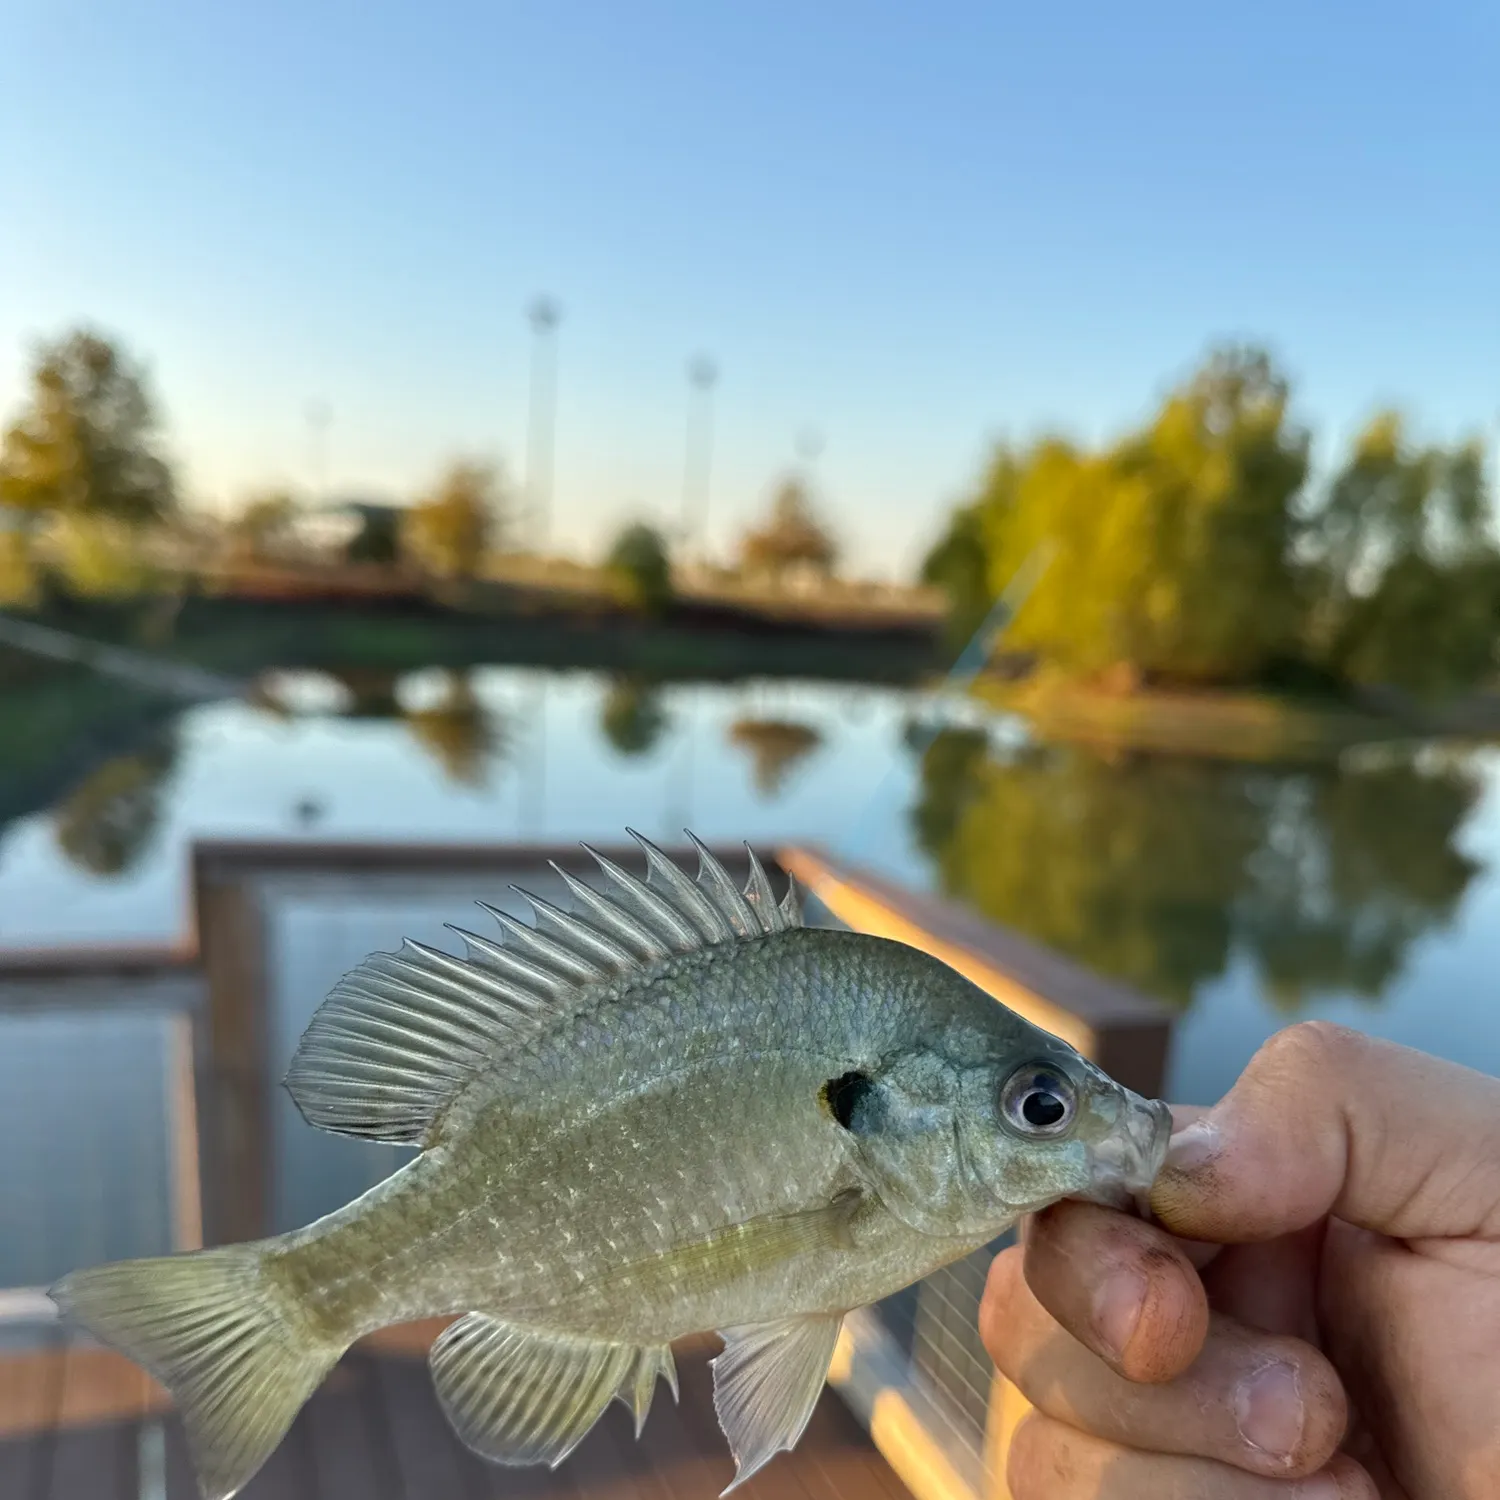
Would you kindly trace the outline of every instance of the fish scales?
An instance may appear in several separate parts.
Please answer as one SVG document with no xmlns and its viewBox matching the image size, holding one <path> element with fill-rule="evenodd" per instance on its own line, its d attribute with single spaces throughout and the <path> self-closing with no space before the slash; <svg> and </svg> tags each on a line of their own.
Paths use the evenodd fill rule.
<svg viewBox="0 0 1500 1500">
<path fill-rule="evenodd" d="M 696 884 L 638 835 L 648 863 L 645 883 L 600 858 L 610 888 L 599 893 L 570 878 L 572 914 L 537 901 L 533 928 L 499 913 L 503 944 L 464 933 L 465 959 L 416 946 L 368 959 L 335 987 L 300 1042 L 287 1083 L 310 1123 L 353 1135 L 418 1144 L 420 1155 L 360 1198 L 306 1228 L 264 1242 L 74 1273 L 53 1290 L 61 1307 L 156 1374 L 178 1399 L 206 1500 L 227 1500 L 254 1474 L 333 1362 L 357 1337 L 394 1323 L 458 1313 L 430 1356 L 440 1401 L 461 1439 L 501 1463 L 559 1463 L 614 1398 L 631 1406 L 639 1431 L 660 1378 L 676 1386 L 669 1345 L 683 1335 L 718 1329 L 726 1348 L 714 1363 L 715 1405 L 743 1481 L 799 1438 L 822 1386 L 842 1317 L 990 1241 L 1022 1215 L 1069 1195 L 1121 1206 L 1145 1190 L 1162 1161 L 1170 1117 L 925 953 L 868 935 L 803 928 L 792 891 L 778 904 L 757 861 L 742 893 L 702 847 Z"/>
<path fill-rule="evenodd" d="M 906 965 L 905 988 L 889 981 L 878 995 L 862 981 L 872 955 L 851 933 L 799 929 L 765 937 L 747 950 L 712 950 L 674 960 L 627 984 L 601 991 L 590 1006 L 560 1016 L 529 1043 L 499 1058 L 453 1102 L 443 1144 L 355 1205 L 304 1232 L 284 1252 L 306 1296 L 328 1289 L 328 1316 L 351 1318 L 361 1334 L 398 1322 L 475 1308 L 536 1320 L 557 1304 L 601 1321 L 555 1325 L 611 1338 L 670 1339 L 708 1327 L 752 1321 L 763 1311 L 727 1256 L 718 1286 L 708 1287 L 701 1267 L 694 1306 L 643 1309 L 638 1291 L 653 1280 L 644 1272 L 625 1284 L 608 1272 L 649 1262 L 750 1219 L 814 1209 L 854 1183 L 848 1141 L 818 1096 L 824 1081 L 876 1060 L 895 1043 L 920 997 L 927 966 L 913 950 L 896 950 L 890 969 Z M 921 1275 L 932 1249 L 921 1235 L 910 1248 L 920 1268 L 860 1300 L 871 1301 Z M 702 1140 L 716 1137 L 726 1109 L 736 1124 L 714 1155 L 703 1153 Z M 585 1292 L 593 1284 L 617 1290 L 618 1310 Z M 348 1295 L 347 1277 L 361 1266 L 357 1300 Z"/>
</svg>

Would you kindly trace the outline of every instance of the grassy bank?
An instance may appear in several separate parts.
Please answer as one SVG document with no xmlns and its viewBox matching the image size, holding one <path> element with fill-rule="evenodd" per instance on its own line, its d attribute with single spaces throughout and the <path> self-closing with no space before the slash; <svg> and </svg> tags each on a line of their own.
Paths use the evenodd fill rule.
<svg viewBox="0 0 1500 1500">
<path fill-rule="evenodd" d="M 180 703 L 155 697 L 98 675 L 83 667 L 33 663 L 0 651 L 0 829 L 14 818 L 52 805 L 101 761 L 153 740 L 181 708 Z"/>
<path fill-rule="evenodd" d="M 1249 691 L 1169 691 L 1149 689 L 1126 694 L 1040 677 L 1019 683 L 983 680 L 976 690 L 987 701 L 1024 716 L 1041 738 L 1134 750 L 1164 752 L 1246 761 L 1282 762 L 1326 758 L 1352 746 L 1442 732 L 1436 725 L 1329 700 Z"/>
<path fill-rule="evenodd" d="M 44 621 L 73 632 L 135 645 L 220 672 L 246 677 L 268 668 L 469 666 L 492 663 L 631 672 L 655 679 L 722 679 L 759 675 L 912 683 L 944 666 L 936 631 L 919 623 L 818 624 L 717 607 L 683 605 L 656 621 L 600 601 L 569 610 L 535 607 L 474 613 L 419 599 L 381 601 L 261 600 L 199 595 L 186 598 L 166 628 L 159 606 L 55 605 Z"/>
</svg>

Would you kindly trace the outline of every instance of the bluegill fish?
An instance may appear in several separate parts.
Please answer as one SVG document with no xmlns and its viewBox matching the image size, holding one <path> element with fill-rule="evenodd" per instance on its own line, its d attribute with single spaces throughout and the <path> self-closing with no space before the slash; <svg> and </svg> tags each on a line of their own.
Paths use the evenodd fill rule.
<svg viewBox="0 0 1500 1500">
<path fill-rule="evenodd" d="M 301 1038 L 285 1083 L 308 1122 L 336 1133 L 421 1147 L 413 1161 L 345 1207 L 300 1230 L 267 1240 L 74 1272 L 52 1289 L 60 1309 L 151 1372 L 176 1398 L 206 1500 L 228 1500 L 256 1473 L 331 1367 L 357 1338 L 394 1323 L 457 1314 L 429 1356 L 438 1398 L 460 1438 L 480 1455 L 505 1464 L 561 1463 L 615 1398 L 631 1407 L 639 1434 L 660 1378 L 677 1393 L 672 1341 L 717 1330 L 725 1347 L 713 1363 L 715 1407 L 742 1481 L 800 1438 L 824 1383 L 843 1316 L 982 1246 L 1026 1214 L 1070 1195 L 1119 1204 L 1147 1189 L 1164 1156 L 1170 1118 L 934 958 L 892 940 L 803 926 L 793 888 L 779 901 L 754 854 L 743 892 L 701 844 L 696 882 L 638 835 L 647 862 L 645 881 L 595 854 L 609 885 L 600 891 L 557 869 L 573 898 L 570 912 L 533 897 L 534 925 L 492 909 L 503 941 L 462 932 L 464 958 L 418 944 L 370 956 L 332 989 Z"/>
</svg>

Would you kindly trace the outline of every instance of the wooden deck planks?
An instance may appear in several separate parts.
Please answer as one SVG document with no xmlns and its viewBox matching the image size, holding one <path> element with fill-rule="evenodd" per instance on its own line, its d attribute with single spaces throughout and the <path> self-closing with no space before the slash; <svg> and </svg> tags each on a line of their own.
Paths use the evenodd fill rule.
<svg viewBox="0 0 1500 1500">
<path fill-rule="evenodd" d="M 381 1351 L 364 1345 L 346 1358 L 300 1415 L 280 1448 L 243 1493 L 244 1500 L 715 1500 L 733 1475 L 732 1461 L 713 1415 L 708 1343 L 680 1349 L 681 1405 L 661 1386 L 639 1444 L 628 1411 L 616 1403 L 572 1457 L 555 1471 L 501 1468 L 473 1457 L 453 1436 L 435 1399 L 425 1364 L 416 1350 Z M 180 1424 L 128 1362 L 90 1345 L 44 1350 L 22 1369 L 15 1357 L 0 1357 L 0 1495 L 7 1500 L 198 1500 Z M 796 1451 L 781 1455 L 742 1489 L 745 1500 L 910 1500 L 849 1410 L 828 1390 Z M 140 1457 L 143 1423 L 162 1422 L 165 1451 L 165 1493 L 143 1491 Z M 127 1392 L 127 1399 L 100 1400 L 99 1391 Z"/>
</svg>

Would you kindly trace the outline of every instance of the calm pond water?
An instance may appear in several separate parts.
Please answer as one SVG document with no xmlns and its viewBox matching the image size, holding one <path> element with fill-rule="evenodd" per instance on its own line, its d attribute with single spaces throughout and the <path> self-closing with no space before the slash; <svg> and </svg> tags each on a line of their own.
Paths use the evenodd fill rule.
<svg viewBox="0 0 1500 1500">
<path fill-rule="evenodd" d="M 1500 764 L 1491 753 L 1425 749 L 1352 755 L 1325 769 L 1236 766 L 1036 745 L 1013 720 L 891 689 L 787 682 L 650 688 L 593 674 L 500 669 L 337 680 L 306 674 L 275 680 L 276 708 L 221 703 L 182 714 L 162 748 L 112 761 L 55 808 L 0 830 L 0 946 L 175 938 L 185 924 L 186 849 L 200 836 L 488 840 L 616 840 L 626 825 L 672 840 L 685 824 L 707 840 L 814 840 L 920 888 L 940 891 L 1179 1007 L 1168 1095 L 1197 1102 L 1218 1097 L 1264 1037 L 1295 1018 L 1327 1016 L 1500 1074 Z M 0 1286 L 33 1283 L 83 1259 L 156 1250 L 166 1223 L 161 1019 L 125 1013 L 79 1027 L 66 1015 L 0 1017 L 0 1124 L 10 1140 L 50 1140 L 30 1169 L 2 1169 L 0 1219 L 33 1226 L 67 1159 L 89 1176 L 102 1133 L 79 1138 L 70 1098 L 89 1097 L 112 1119 L 109 1177 L 135 1184 L 118 1205 L 94 1201 L 88 1226 L 65 1203 L 48 1233 L 4 1234 L 23 1261 L 0 1265 Z M 443 919 L 470 920 L 469 899 L 498 893 L 457 888 L 402 904 L 294 903 L 274 914 L 275 1049 L 286 1054 L 332 979 L 373 947 L 394 947 L 404 935 L 440 941 Z M 274 1218 L 289 1225 L 333 1206 L 396 1164 L 392 1152 L 308 1133 L 283 1099 L 274 1118 L 278 1136 Z"/>
</svg>

